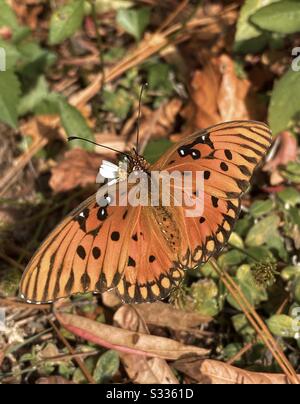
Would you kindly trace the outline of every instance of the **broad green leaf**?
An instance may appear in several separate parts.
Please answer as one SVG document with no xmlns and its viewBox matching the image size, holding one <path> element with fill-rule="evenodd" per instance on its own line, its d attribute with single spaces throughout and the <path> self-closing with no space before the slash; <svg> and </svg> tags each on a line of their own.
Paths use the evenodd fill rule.
<svg viewBox="0 0 300 404">
<path fill-rule="evenodd" d="M 35 42 L 30 42 L 26 41 L 19 44 L 17 48 L 21 55 L 21 62 L 19 65 L 17 70 L 22 82 L 23 86 L 23 90 L 26 92 L 30 90 L 33 84 L 40 75 L 44 74 L 46 69 L 52 65 L 56 60 L 56 55 L 48 50 L 41 48 L 39 44 Z"/>
<path fill-rule="evenodd" d="M 4 49 L 0 55 L 0 57 L 4 56 L 5 58 L 5 70 L 15 70 L 17 63 L 20 59 L 21 56 L 20 53 L 16 47 L 16 46 L 9 42 L 0 39 L 0 49 Z M 3 70 L 2 65 L 0 60 L 0 71 L 2 71 Z M 3 55 L 1 54 L 6 53 Z"/>
<path fill-rule="evenodd" d="M 242 238 L 235 232 L 233 232 L 230 237 L 228 243 L 232 246 L 239 248 L 244 248 L 244 243 Z"/>
<path fill-rule="evenodd" d="M 150 21 L 150 10 L 147 6 L 143 8 L 135 9 L 120 9 L 117 14 L 117 22 L 125 31 L 133 36 L 136 40 L 140 40 L 144 32 Z"/>
<path fill-rule="evenodd" d="M 15 14 L 11 8 L 8 4 L 6 0 L 0 0 L 0 11 L 1 9 L 0 16 L 0 27 L 5 26 L 5 27 L 9 27 L 13 29 L 17 29 L 19 28 L 19 24 Z"/>
<path fill-rule="evenodd" d="M 281 337 L 294 338 L 296 333 L 294 329 L 295 322 L 293 318 L 286 315 L 274 315 L 269 319 L 267 320 L 267 324 L 271 332 L 275 335 L 279 337 Z"/>
<path fill-rule="evenodd" d="M 243 346 L 243 344 L 241 343 L 230 343 L 232 344 L 228 344 L 223 350 L 223 356 L 225 361 L 227 361 L 234 357 L 242 350 Z"/>
<path fill-rule="evenodd" d="M 269 213 L 271 213 L 270 212 L 274 206 L 274 204 L 272 200 L 266 200 L 264 201 L 256 201 L 251 205 L 250 209 L 250 213 L 254 218 L 258 218 Z"/>
<path fill-rule="evenodd" d="M 31 31 L 26 27 L 22 27 L 17 19 L 17 18 L 14 12 L 6 0 L 0 0 L 0 27 L 7 27 L 11 28 L 13 36 L 13 42 L 15 43 L 26 36 Z"/>
<path fill-rule="evenodd" d="M 280 221 L 279 217 L 275 215 L 271 215 L 261 220 L 256 224 L 252 228 L 249 232 L 246 238 L 246 245 L 250 247 L 260 246 L 266 243 L 278 232 L 278 228 Z"/>
<path fill-rule="evenodd" d="M 295 188 L 294 188 L 291 187 L 287 188 L 282 191 L 278 192 L 278 196 L 281 201 L 290 206 L 296 207 L 295 206 L 299 204 L 300 204 L 300 192 L 295 189 Z"/>
<path fill-rule="evenodd" d="M 20 96 L 20 84 L 15 74 L 11 71 L 4 72 L 0 72 L 0 121 L 4 122 L 14 128 L 16 128 L 18 123 L 18 115 L 17 110 L 19 102 Z"/>
<path fill-rule="evenodd" d="M 49 93 L 48 92 L 48 85 L 46 80 L 44 76 L 40 76 L 37 81 L 35 86 L 27 94 L 22 97 L 19 104 L 18 109 L 19 116 L 22 116 L 28 113 L 33 112 L 38 105 L 40 105 L 41 102 L 46 99 Z"/>
<path fill-rule="evenodd" d="M 251 23 L 250 18 L 256 11 L 263 7 L 276 2 L 280 0 L 246 0 L 241 10 L 240 15 L 237 26 L 234 49 L 239 53 L 258 52 L 264 48 L 268 41 L 268 36 L 264 33 L 258 28 Z"/>
<path fill-rule="evenodd" d="M 283 34 L 290 34 L 295 33 L 300 31 L 300 3 L 295 1 L 280 1 L 280 2 L 267 6 L 259 10 L 250 18 L 253 23 L 260 28 L 266 30 Z"/>
<path fill-rule="evenodd" d="M 50 24 L 49 43 L 52 45 L 60 44 L 65 40 L 71 37 L 82 25 L 85 13 L 84 6 L 84 0 L 73 0 L 68 4 L 56 10 L 52 16 Z"/>
<path fill-rule="evenodd" d="M 153 163 L 157 161 L 173 144 L 172 142 L 165 138 L 162 139 L 150 141 L 147 146 L 145 150 L 144 155 L 145 159 L 150 163 Z"/>
<path fill-rule="evenodd" d="M 42 99 L 40 103 L 36 104 L 34 108 L 34 113 L 37 115 L 59 115 L 60 113 L 60 102 L 64 101 L 65 100 L 62 95 L 54 92 L 52 92 L 47 95 L 47 97 Z"/>
<path fill-rule="evenodd" d="M 252 327 L 249 323 L 245 315 L 243 314 L 238 314 L 234 316 L 233 315 L 232 320 L 234 328 L 236 331 L 238 333 L 248 340 L 248 339 L 252 339 L 256 334 L 255 330 Z"/>
<path fill-rule="evenodd" d="M 99 359 L 96 365 L 93 375 L 94 378 L 97 383 L 108 383 L 117 372 L 118 371 L 120 362 L 118 353 L 114 350 L 110 350 L 110 351 L 105 352 Z"/>
<path fill-rule="evenodd" d="M 221 255 L 218 260 L 218 264 L 222 267 L 220 268 L 227 269 L 232 267 L 233 266 L 239 265 L 245 262 L 246 256 L 245 254 L 244 254 L 240 251 L 234 249 L 230 251 Z"/>
<path fill-rule="evenodd" d="M 269 121 L 271 128 L 275 135 L 287 129 L 292 126 L 292 124 L 299 120 L 300 110 L 300 76 L 299 72 L 295 72 L 292 70 L 287 71 L 275 85 L 272 94 L 269 109 Z"/>
<path fill-rule="evenodd" d="M 74 383 L 79 384 L 87 384 L 87 380 L 85 376 L 82 372 L 80 368 L 77 368 L 74 373 L 72 379 Z M 84 364 L 88 371 L 92 374 L 95 366 L 95 361 L 94 357 L 90 357 L 84 360 Z"/>
<path fill-rule="evenodd" d="M 297 276 L 300 276 L 300 266 L 288 266 L 282 270 L 280 274 L 282 278 L 283 279 L 287 281 L 291 280 L 292 279 Z"/>
<path fill-rule="evenodd" d="M 88 140 L 94 140 L 94 136 L 85 119 L 79 111 L 74 107 L 67 102 L 68 101 L 61 100 L 59 104 L 61 120 L 64 128 L 69 136 L 78 136 Z M 75 147 L 79 147 L 83 148 L 87 150 L 92 150 L 95 148 L 89 142 L 78 140 L 70 142 L 70 147 L 74 148 Z"/>
</svg>

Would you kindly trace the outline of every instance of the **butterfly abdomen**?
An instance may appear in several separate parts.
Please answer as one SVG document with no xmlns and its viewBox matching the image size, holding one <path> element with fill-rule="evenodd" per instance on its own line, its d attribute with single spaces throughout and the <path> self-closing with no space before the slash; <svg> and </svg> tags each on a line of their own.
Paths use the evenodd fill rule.
<svg viewBox="0 0 300 404">
<path fill-rule="evenodd" d="M 152 209 L 157 223 L 163 236 L 169 247 L 172 252 L 177 253 L 180 247 L 181 243 L 180 230 L 177 225 L 170 208 L 162 206 L 159 206 Z"/>
</svg>

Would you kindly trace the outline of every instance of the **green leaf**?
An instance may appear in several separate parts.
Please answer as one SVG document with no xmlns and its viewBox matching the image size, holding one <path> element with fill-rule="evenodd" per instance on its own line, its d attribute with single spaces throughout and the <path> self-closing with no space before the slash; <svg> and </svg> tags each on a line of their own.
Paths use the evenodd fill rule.
<svg viewBox="0 0 300 404">
<path fill-rule="evenodd" d="M 251 269 L 249 265 L 243 265 L 238 269 L 235 280 L 238 284 L 250 303 L 255 306 L 268 299 L 268 296 L 265 289 L 261 287 L 257 286 L 252 274 Z M 241 309 L 239 304 L 230 293 L 227 297 L 228 302 L 234 307 L 238 310 L 242 310 Z"/>
<path fill-rule="evenodd" d="M 275 135 L 289 128 L 297 121 L 299 121 L 298 115 L 300 115 L 300 73 L 290 70 L 284 74 L 280 80 L 276 84 L 273 90 L 269 108 L 269 123 Z"/>
<path fill-rule="evenodd" d="M 262 29 L 267 30 L 273 32 L 284 34 L 290 34 L 295 33 L 300 31 L 300 3 L 295 1 L 280 1 L 280 2 L 267 6 L 259 10 L 253 15 L 251 17 L 251 21 L 257 26 Z"/>
<path fill-rule="evenodd" d="M 251 247 L 260 246 L 266 243 L 274 237 L 274 234 L 278 234 L 278 228 L 280 221 L 279 217 L 276 215 L 272 215 L 263 219 L 253 226 L 249 232 L 246 238 L 246 245 Z"/>
<path fill-rule="evenodd" d="M 283 168 L 280 171 L 283 177 L 290 181 L 295 183 L 300 184 L 300 166 L 299 162 L 290 162 Z"/>
<path fill-rule="evenodd" d="M 282 270 L 280 274 L 283 280 L 289 281 L 295 277 L 298 276 L 300 276 L 300 266 L 288 266 Z"/>
<path fill-rule="evenodd" d="M 117 372 L 118 371 L 120 362 L 118 353 L 116 351 L 110 350 L 103 354 L 99 359 L 96 365 L 93 375 L 94 378 L 97 383 L 106 383 L 110 381 Z"/>
<path fill-rule="evenodd" d="M 9 27 L 13 29 L 17 29 L 19 28 L 19 24 L 15 14 L 11 8 L 6 1 L 7 0 L 0 0 L 0 7 L 1 11 L 0 16 L 0 27 L 4 26 L 5 27 Z"/>
<path fill-rule="evenodd" d="M 0 27 L 7 27 L 11 28 L 13 35 L 13 42 L 15 43 L 28 34 L 31 31 L 26 27 L 22 27 L 19 22 L 14 12 L 8 4 L 6 0 L 0 0 L 0 11 L 1 9 L 0 18 Z"/>
<path fill-rule="evenodd" d="M 20 97 L 20 84 L 15 74 L 11 71 L 7 71 L 5 72 L 0 72 L 0 121 L 4 122 L 14 128 L 16 128 L 18 123 L 18 117 L 17 110 Z"/>
<path fill-rule="evenodd" d="M 50 26 L 49 39 L 49 43 L 52 45 L 56 45 L 61 43 L 65 40 L 71 37 L 82 25 L 85 13 L 84 6 L 84 0 L 73 0 L 73 1 L 55 11 L 51 18 Z"/>
<path fill-rule="evenodd" d="M 95 4 L 96 6 L 97 13 L 104 13 L 113 10 L 118 10 L 121 8 L 128 8 L 132 6 L 133 6 L 134 2 L 127 0 L 96 0 Z"/>
<path fill-rule="evenodd" d="M 296 332 L 294 328 L 295 322 L 293 318 L 286 315 L 274 315 L 269 319 L 267 320 L 267 324 L 271 332 L 275 335 L 279 337 L 295 338 Z"/>
<path fill-rule="evenodd" d="M 265 201 L 255 201 L 250 208 L 250 213 L 254 218 L 258 218 L 269 213 L 273 209 L 274 205 L 273 201 L 271 200 L 267 200 Z"/>
<path fill-rule="evenodd" d="M 40 103 L 36 104 L 34 108 L 34 113 L 37 115 L 59 115 L 60 113 L 60 103 L 61 101 L 65 101 L 64 97 L 60 94 L 53 92 L 52 92 L 47 95 L 47 97 L 42 99 Z"/>
<path fill-rule="evenodd" d="M 172 90 L 172 84 L 169 77 L 170 73 L 170 66 L 166 64 L 157 62 L 159 63 L 150 64 L 147 68 L 148 76 L 147 80 L 149 85 L 149 89 L 152 90 L 159 90 L 164 92 L 168 94 L 173 91 Z"/>
<path fill-rule="evenodd" d="M 37 81 L 36 84 L 32 90 L 22 97 L 19 104 L 18 109 L 19 116 L 22 116 L 34 111 L 37 106 L 40 105 L 41 102 L 46 99 L 49 94 L 48 89 L 48 85 L 46 80 L 44 76 L 40 76 Z"/>
<path fill-rule="evenodd" d="M 0 50 L 1 48 L 4 50 L 5 54 L 5 60 L 6 64 L 5 69 L 8 70 L 15 70 L 17 62 L 19 61 L 21 56 L 20 53 L 16 47 L 16 46 L 9 42 L 0 39 Z M 0 71 L 2 71 L 1 67 Z"/>
<path fill-rule="evenodd" d="M 133 99 L 129 91 L 121 88 L 114 92 L 106 90 L 104 90 L 102 95 L 103 101 L 102 110 L 111 112 L 120 119 L 122 120 L 126 118 L 133 104 Z"/>
<path fill-rule="evenodd" d="M 284 203 L 294 207 L 299 204 L 300 204 L 300 192 L 295 189 L 295 188 L 294 188 L 291 187 L 287 188 L 282 191 L 278 192 L 278 194 L 277 194 L 280 200 Z"/>
<path fill-rule="evenodd" d="M 140 40 L 144 32 L 150 21 L 150 9 L 147 7 L 136 9 L 120 9 L 117 14 L 117 22 L 125 31 L 133 36 L 136 40 Z"/>
<path fill-rule="evenodd" d="M 79 136 L 85 139 L 90 140 L 95 140 L 93 134 L 91 130 L 88 126 L 85 119 L 79 111 L 74 107 L 64 100 L 60 100 L 59 107 L 62 124 L 68 135 L 69 136 Z M 87 150 L 94 150 L 94 146 L 87 142 L 78 140 L 69 143 L 71 147 L 80 147 Z"/>
<path fill-rule="evenodd" d="M 193 299 L 193 309 L 200 313 L 201 315 L 210 316 L 214 316 L 218 314 L 220 310 L 217 299 L 218 293 L 218 288 L 215 282 L 211 279 L 206 279 L 198 282 L 193 283 L 191 287 L 191 295 Z"/>
<path fill-rule="evenodd" d="M 238 314 L 232 317 L 233 326 L 237 333 L 241 335 L 248 340 L 251 340 L 256 334 L 255 330 L 252 327 L 244 314 Z"/>
<path fill-rule="evenodd" d="M 145 150 L 144 155 L 145 159 L 150 163 L 153 163 L 157 161 L 173 144 L 172 142 L 165 138 L 162 139 L 150 141 L 147 146 Z"/>
<path fill-rule="evenodd" d="M 246 257 L 247 256 L 240 251 L 234 249 L 228 252 L 221 255 L 218 260 L 218 264 L 222 267 L 220 268 L 226 269 L 230 268 L 233 266 L 239 265 L 245 261 Z"/>
<path fill-rule="evenodd" d="M 300 303 L 300 275 L 299 275 L 295 277 L 292 284 L 292 290 L 294 298 L 297 303 Z M 300 329 L 299 330 L 300 332 Z"/>
<path fill-rule="evenodd" d="M 236 52 L 242 53 L 257 52 L 263 49 L 266 45 L 268 41 L 269 36 L 251 23 L 250 18 L 256 11 L 265 6 L 280 1 L 278 0 L 246 0 L 241 10 L 239 19 L 238 21 L 234 48 Z"/>
</svg>

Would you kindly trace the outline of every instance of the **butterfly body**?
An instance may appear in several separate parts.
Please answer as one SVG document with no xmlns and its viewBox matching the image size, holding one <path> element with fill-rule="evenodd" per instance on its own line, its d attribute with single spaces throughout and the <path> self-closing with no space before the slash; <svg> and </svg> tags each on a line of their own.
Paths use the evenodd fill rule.
<svg viewBox="0 0 300 404">
<path fill-rule="evenodd" d="M 125 303 L 150 302 L 167 297 L 173 289 L 179 285 L 186 270 L 196 268 L 220 252 L 225 245 L 239 215 L 242 195 L 248 188 L 252 174 L 270 146 L 272 138 L 269 128 L 265 124 L 249 121 L 222 123 L 192 135 L 175 145 L 152 166 L 134 150 L 129 156 L 126 168 L 108 163 L 101 169 L 110 182 L 75 210 L 53 231 L 33 257 L 23 276 L 20 287 L 20 296 L 28 302 L 37 304 L 51 302 L 77 293 L 92 292 L 102 293 L 113 288 Z M 189 193 L 192 201 L 199 199 L 199 193 L 193 174 L 197 172 L 203 173 L 204 191 L 202 197 L 204 209 L 200 216 L 187 216 L 185 204 L 179 205 L 177 198 L 186 191 L 177 192 L 174 183 L 167 192 L 159 190 L 160 182 L 153 177 L 153 172 L 180 173 L 190 173 Z M 155 204 L 149 191 L 146 195 L 146 205 L 130 205 L 127 200 L 128 194 L 118 193 L 116 197 L 111 191 L 113 184 L 119 191 L 132 173 L 145 175 L 147 185 L 159 189 Z M 167 205 L 162 202 L 167 195 L 171 202 Z M 134 188 L 129 184 L 129 194 Z"/>
</svg>

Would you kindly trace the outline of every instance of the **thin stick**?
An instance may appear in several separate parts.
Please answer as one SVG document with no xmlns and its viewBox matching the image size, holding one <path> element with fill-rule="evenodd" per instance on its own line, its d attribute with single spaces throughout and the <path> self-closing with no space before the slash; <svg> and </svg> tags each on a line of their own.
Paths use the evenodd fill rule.
<svg viewBox="0 0 300 404">
<path fill-rule="evenodd" d="M 222 270 L 217 264 L 214 259 L 210 261 L 212 265 L 220 277 L 224 284 L 228 290 L 239 304 L 246 316 L 248 320 L 256 331 L 261 339 L 270 350 L 276 360 L 286 375 L 289 380 L 292 384 L 300 384 L 300 381 L 295 371 L 283 352 L 274 339 L 268 328 L 244 295 L 240 288 L 227 272 Z"/>
<path fill-rule="evenodd" d="M 85 377 L 90 384 L 97 384 L 81 359 L 75 356 L 74 359 L 77 364 Z M 76 351 L 74 350 L 66 339 L 62 334 L 58 328 L 53 321 L 49 319 L 49 321 L 51 325 L 55 331 L 58 337 L 68 349 L 71 355 L 75 355 Z"/>
</svg>

